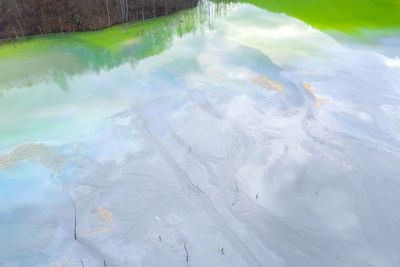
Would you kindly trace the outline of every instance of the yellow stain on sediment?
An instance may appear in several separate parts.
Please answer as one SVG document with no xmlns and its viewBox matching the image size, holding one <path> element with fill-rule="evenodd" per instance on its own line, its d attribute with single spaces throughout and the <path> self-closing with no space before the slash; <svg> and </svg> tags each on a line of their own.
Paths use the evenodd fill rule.
<svg viewBox="0 0 400 267">
<path fill-rule="evenodd" d="M 57 262 L 54 262 L 50 265 L 53 267 L 67 267 L 68 265 L 68 263 L 64 261 L 60 262 L 56 261 Z"/>
<path fill-rule="evenodd" d="M 36 162 L 41 164 L 47 168 L 51 168 L 56 169 L 62 165 L 66 160 L 51 148 L 43 144 L 38 144 L 32 143 L 30 144 L 26 144 L 19 146 L 6 155 L 0 155 L 0 169 L 6 169 L 10 168 L 19 162 L 25 160 L 32 160 Z"/>
<path fill-rule="evenodd" d="M 68 158 L 62 155 L 54 148 L 45 144 L 37 143 L 26 143 L 28 144 L 23 144 L 16 147 L 7 154 L 0 154 L 0 170 L 5 169 L 10 169 L 15 165 L 22 161 L 29 160 L 33 161 L 40 164 L 49 169 L 56 171 L 60 170 L 66 167 L 70 163 L 74 164 L 82 169 L 85 165 L 85 163 L 90 159 L 86 156 L 80 156 L 78 147 L 73 154 Z"/>
<path fill-rule="evenodd" d="M 104 222 L 109 223 L 113 220 L 113 216 L 112 212 L 111 212 L 105 208 L 98 208 L 98 215 Z"/>
<path fill-rule="evenodd" d="M 274 91 L 284 92 L 284 90 L 282 86 L 276 82 L 268 78 L 267 76 L 259 74 L 261 75 L 259 75 L 254 76 L 251 80 L 252 82 L 266 89 Z"/>
<path fill-rule="evenodd" d="M 309 84 L 303 83 L 302 85 L 310 92 L 316 101 L 318 107 L 319 107 L 321 103 L 325 103 L 329 100 L 323 98 L 321 99 L 317 98 L 317 97 Z"/>
<path fill-rule="evenodd" d="M 96 233 L 104 234 L 110 231 L 115 228 L 115 224 L 112 224 L 113 217 L 113 213 L 107 209 L 105 208 L 98 208 L 97 211 L 97 215 L 100 220 L 101 218 L 101 223 L 98 223 L 98 227 L 93 228 L 91 229 L 83 230 L 79 230 L 78 232 L 84 235 L 88 235 Z M 112 225 L 106 225 L 110 223 Z"/>
<path fill-rule="evenodd" d="M 87 230 L 79 230 L 79 234 L 80 233 L 84 235 L 89 235 L 95 233 L 99 233 L 103 234 L 110 231 L 115 228 L 115 225 L 111 225 L 111 226 L 98 227 L 93 229 Z"/>
</svg>

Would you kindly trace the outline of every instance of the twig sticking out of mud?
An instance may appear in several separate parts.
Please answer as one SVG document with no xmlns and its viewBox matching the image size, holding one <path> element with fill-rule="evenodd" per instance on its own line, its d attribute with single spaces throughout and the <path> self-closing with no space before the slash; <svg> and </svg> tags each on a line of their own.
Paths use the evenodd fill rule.
<svg viewBox="0 0 400 267">
<path fill-rule="evenodd" d="M 187 248 L 186 242 L 184 243 L 184 247 L 186 254 L 186 262 L 190 261 L 189 260 L 189 254 Z"/>
<path fill-rule="evenodd" d="M 74 240 L 77 240 L 77 212 L 75 203 L 72 199 L 72 203 L 74 208 Z"/>
</svg>

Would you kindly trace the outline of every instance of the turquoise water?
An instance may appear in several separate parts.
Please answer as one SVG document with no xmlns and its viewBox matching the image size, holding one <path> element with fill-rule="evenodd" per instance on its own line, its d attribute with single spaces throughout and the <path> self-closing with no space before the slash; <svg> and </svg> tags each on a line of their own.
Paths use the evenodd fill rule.
<svg viewBox="0 0 400 267">
<path fill-rule="evenodd" d="M 122 26 L 119 30 L 85 36 L 50 37 L 9 46 L 0 59 L 0 115 L 0 266 L 81 266 L 81 261 L 87 266 L 114 266 L 286 266 L 395 266 L 399 264 L 398 246 L 400 217 L 396 215 L 399 203 L 400 151 L 400 35 L 396 31 L 384 34 L 368 30 L 362 38 L 338 32 L 322 32 L 299 20 L 280 13 L 272 13 L 248 4 L 221 6 L 207 4 L 172 18 L 170 25 L 162 24 L 139 36 L 135 25 Z M 74 238 L 75 204 L 76 210 L 77 242 Z M 187 264 L 185 246 L 190 255 Z"/>
</svg>

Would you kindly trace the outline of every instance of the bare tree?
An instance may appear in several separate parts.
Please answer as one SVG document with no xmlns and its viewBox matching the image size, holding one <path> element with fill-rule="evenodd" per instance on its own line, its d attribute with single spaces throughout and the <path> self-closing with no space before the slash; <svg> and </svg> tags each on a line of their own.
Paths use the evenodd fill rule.
<svg viewBox="0 0 400 267">
<path fill-rule="evenodd" d="M 141 5 L 142 3 L 141 7 L 142 11 L 142 20 L 144 24 L 144 0 L 141 0 Z"/>
<path fill-rule="evenodd" d="M 104 0 L 106 1 L 106 5 L 108 20 L 108 27 L 110 27 L 111 23 L 110 18 L 109 5 L 109 1 L 108 0 Z"/>
</svg>

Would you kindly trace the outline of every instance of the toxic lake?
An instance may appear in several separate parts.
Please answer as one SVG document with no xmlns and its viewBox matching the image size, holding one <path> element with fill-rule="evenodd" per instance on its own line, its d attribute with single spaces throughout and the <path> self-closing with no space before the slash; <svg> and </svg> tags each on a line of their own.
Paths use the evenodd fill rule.
<svg viewBox="0 0 400 267">
<path fill-rule="evenodd" d="M 285 0 L 280 5 L 265 1 L 203 1 L 196 7 L 165 17 L 115 26 L 99 31 L 38 35 L 0 44 L 0 266 L 252 266 L 400 266 L 400 260 L 400 82 L 400 20 L 396 20 L 400 5 L 397 1 L 370 1 L 360 10 L 344 1 L 315 1 L 299 1 L 295 4 Z"/>
</svg>

